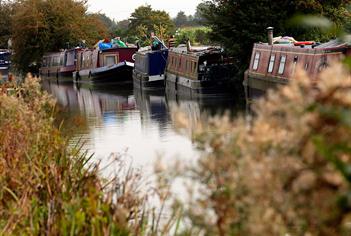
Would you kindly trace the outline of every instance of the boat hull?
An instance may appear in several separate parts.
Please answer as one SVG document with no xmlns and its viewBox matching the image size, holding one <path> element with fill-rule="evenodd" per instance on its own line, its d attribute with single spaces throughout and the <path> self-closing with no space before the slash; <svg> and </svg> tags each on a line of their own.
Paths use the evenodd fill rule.
<svg viewBox="0 0 351 236">
<path fill-rule="evenodd" d="M 121 62 L 117 64 L 110 66 L 101 67 L 89 70 L 84 70 L 77 72 L 73 73 L 74 82 L 81 83 L 105 84 L 122 83 L 132 83 L 132 79 L 133 63 L 128 62 L 124 61 L 126 62 Z"/>
<path fill-rule="evenodd" d="M 176 93 L 183 96 L 190 98 L 202 97 L 203 96 L 221 97 L 229 95 L 233 93 L 229 79 L 207 80 L 208 81 L 195 80 L 191 79 L 171 73 L 167 72 L 166 77 L 166 92 Z"/>
<path fill-rule="evenodd" d="M 165 88 L 165 84 L 164 75 L 160 75 L 150 76 L 146 74 L 140 73 L 133 70 L 133 82 L 134 86 L 143 90 L 148 90 L 152 91 L 157 90 L 164 90 Z"/>
<path fill-rule="evenodd" d="M 245 96 L 247 100 L 255 99 L 256 98 L 260 97 L 265 94 L 267 90 L 272 89 L 274 89 L 280 86 L 288 84 L 288 80 L 286 79 L 277 78 L 273 77 L 269 77 L 255 76 L 250 74 L 245 76 L 246 77 L 243 82 L 244 87 L 245 91 Z"/>
</svg>

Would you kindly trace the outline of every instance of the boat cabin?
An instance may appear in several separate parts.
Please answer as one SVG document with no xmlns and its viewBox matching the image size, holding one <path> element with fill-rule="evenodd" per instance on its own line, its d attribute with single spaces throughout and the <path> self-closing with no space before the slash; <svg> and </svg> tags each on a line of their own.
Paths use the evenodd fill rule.
<svg viewBox="0 0 351 236">
<path fill-rule="evenodd" d="M 231 59 L 225 56 L 223 52 L 220 48 L 214 47 L 204 47 L 194 48 L 190 51 L 185 47 L 180 47 L 178 48 L 174 48 L 170 50 L 168 59 L 167 68 L 167 72 L 175 75 L 181 77 L 187 78 L 193 80 L 209 80 L 217 78 L 226 77 L 225 72 L 227 70 L 220 71 L 219 68 L 223 68 L 227 65 L 231 64 Z"/>
<path fill-rule="evenodd" d="M 346 56 L 351 54 L 351 47 L 346 43 L 336 39 L 323 44 L 319 44 L 312 42 L 296 42 L 280 44 L 268 43 L 256 43 L 253 48 L 251 58 L 249 69 L 245 73 L 244 85 L 247 96 L 262 95 L 268 88 L 274 88 L 278 85 L 285 84 L 294 77 L 297 67 L 303 68 L 312 80 L 317 80 L 320 72 L 325 68 L 335 62 L 340 61 Z"/>
<path fill-rule="evenodd" d="M 1 75 L 6 74 L 8 73 L 11 63 L 11 52 L 9 50 L 5 49 L 0 49 L 0 71 Z"/>
<path fill-rule="evenodd" d="M 39 70 L 40 75 L 51 77 L 57 77 L 55 78 L 65 77 L 72 78 L 72 74 L 76 69 L 77 53 L 82 49 L 78 48 L 75 48 L 77 49 L 70 49 L 59 52 L 56 52 L 48 53 L 43 56 L 41 68 Z"/>
<path fill-rule="evenodd" d="M 148 49 L 146 50 L 141 50 L 136 53 L 133 74 L 133 81 L 135 86 L 145 90 L 163 90 L 165 86 L 164 79 L 165 70 L 167 62 L 168 54 L 168 48 L 162 47 L 161 49 L 155 50 Z"/>
<path fill-rule="evenodd" d="M 170 92 L 176 91 L 177 94 L 183 94 L 187 96 L 194 97 L 205 95 L 219 95 L 228 93 L 230 89 L 230 81 L 234 74 L 232 59 L 225 55 L 222 49 L 217 47 L 203 47 L 191 48 L 189 44 L 187 47 L 179 47 L 170 49 L 168 57 L 166 76 L 166 90 Z"/>
<path fill-rule="evenodd" d="M 135 54 L 135 60 L 134 69 L 136 73 L 139 73 L 148 76 L 163 75 L 166 66 L 168 55 L 168 50 L 169 49 L 166 48 L 159 50 L 150 50 L 140 51 Z"/>
</svg>

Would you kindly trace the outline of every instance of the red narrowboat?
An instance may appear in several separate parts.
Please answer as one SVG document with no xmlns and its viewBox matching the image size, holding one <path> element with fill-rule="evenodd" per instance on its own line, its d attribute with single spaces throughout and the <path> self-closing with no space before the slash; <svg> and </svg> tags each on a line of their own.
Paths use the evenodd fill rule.
<svg viewBox="0 0 351 236">
<path fill-rule="evenodd" d="M 137 47 L 129 47 L 125 48 L 111 48 L 103 50 L 95 49 L 85 49 L 78 52 L 77 59 L 77 65 L 76 70 L 73 74 L 74 82 L 79 83 L 101 84 L 106 83 L 132 83 L 132 73 L 134 66 L 134 55 L 137 51 Z"/>
<path fill-rule="evenodd" d="M 40 75 L 44 77 L 50 78 L 54 78 L 56 80 L 60 82 L 72 82 L 72 74 L 76 69 L 77 54 L 82 49 L 78 48 L 73 49 L 69 49 L 59 52 L 46 53 L 43 57 L 41 67 L 39 70 Z"/>
<path fill-rule="evenodd" d="M 312 80 L 317 80 L 319 73 L 325 68 L 333 63 L 333 62 L 340 61 L 346 56 L 351 54 L 351 45 L 336 39 L 322 44 L 311 43 L 310 41 L 304 42 L 298 42 L 287 44 L 274 44 L 271 35 L 270 43 L 256 43 L 253 47 L 249 69 L 245 72 L 244 84 L 246 97 L 250 98 L 264 94 L 267 89 L 274 88 L 278 85 L 283 85 L 293 78 L 295 72 L 298 66 L 304 69 Z"/>
</svg>

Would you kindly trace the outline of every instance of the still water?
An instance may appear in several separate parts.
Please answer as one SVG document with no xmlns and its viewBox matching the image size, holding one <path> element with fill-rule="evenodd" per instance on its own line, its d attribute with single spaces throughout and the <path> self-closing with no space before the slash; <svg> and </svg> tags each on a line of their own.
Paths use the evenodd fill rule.
<svg viewBox="0 0 351 236">
<path fill-rule="evenodd" d="M 183 111 L 194 126 L 206 115 L 215 115 L 222 114 L 227 110 L 234 114 L 244 108 L 236 102 L 234 97 L 199 99 L 187 99 L 159 92 L 144 92 L 132 87 L 84 88 L 78 88 L 72 84 L 61 84 L 45 81 L 42 86 L 56 98 L 58 103 L 63 109 L 63 116 L 65 120 L 63 126 L 67 128 L 73 128 L 71 143 L 73 144 L 79 141 L 83 144 L 83 149 L 94 155 L 93 160 L 99 162 L 102 167 L 109 166 L 105 171 L 107 175 L 112 174 L 114 167 L 110 165 L 111 161 L 111 154 L 125 158 L 135 168 L 141 168 L 146 174 L 151 174 L 155 162 L 161 157 L 165 163 L 177 160 L 190 162 L 194 160 L 200 155 L 190 138 L 186 135 L 179 133 L 175 126 L 171 113 L 175 109 Z M 78 127 L 76 123 L 78 116 L 84 125 Z"/>
</svg>

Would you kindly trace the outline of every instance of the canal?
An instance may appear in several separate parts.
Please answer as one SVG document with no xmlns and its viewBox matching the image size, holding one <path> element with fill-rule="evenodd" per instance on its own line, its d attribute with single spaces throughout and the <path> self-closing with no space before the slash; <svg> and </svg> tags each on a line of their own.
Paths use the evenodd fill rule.
<svg viewBox="0 0 351 236">
<path fill-rule="evenodd" d="M 92 160 L 100 163 L 100 167 L 104 169 L 104 175 L 112 175 L 117 168 L 111 164 L 116 156 L 125 161 L 135 168 L 141 169 L 145 175 L 152 175 L 154 163 L 161 157 L 166 164 L 175 160 L 194 161 L 199 154 L 190 138 L 186 135 L 178 133 L 171 115 L 174 110 L 182 110 L 194 126 L 201 120 L 207 121 L 205 117 L 216 115 L 222 115 L 226 112 L 233 114 L 244 111 L 245 106 L 234 97 L 216 98 L 188 99 L 158 92 L 150 92 L 146 93 L 132 87 L 78 88 L 72 84 L 59 84 L 52 82 L 44 81 L 43 88 L 55 97 L 62 111 L 59 115 L 63 117 L 62 129 L 70 135 L 72 145 L 80 141 L 83 149 L 94 156 Z"/>
</svg>

